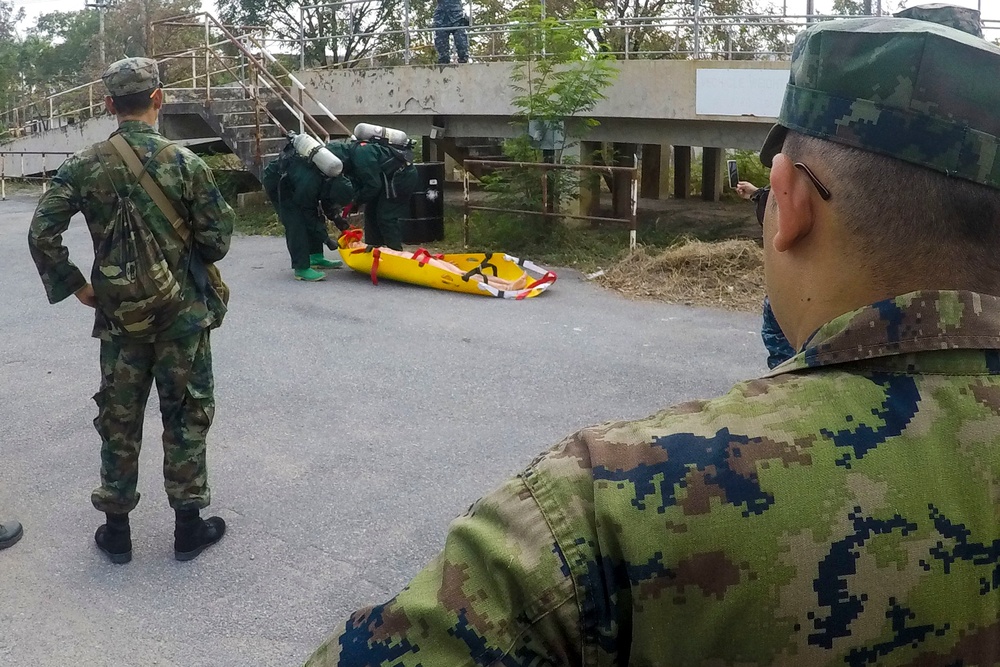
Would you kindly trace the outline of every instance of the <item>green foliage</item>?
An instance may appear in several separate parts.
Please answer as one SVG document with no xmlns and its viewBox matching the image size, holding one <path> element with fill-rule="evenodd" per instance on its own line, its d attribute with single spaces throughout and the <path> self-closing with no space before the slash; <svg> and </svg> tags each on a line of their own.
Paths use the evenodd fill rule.
<svg viewBox="0 0 1000 667">
<path fill-rule="evenodd" d="M 382 50 L 401 48 L 401 39 L 378 34 L 398 21 L 403 11 L 403 0 L 375 0 L 353 4 L 333 3 L 320 7 L 318 2 L 290 2 L 286 0 L 215 0 L 220 17 L 228 23 L 247 25 L 266 26 L 272 36 L 295 41 L 300 40 L 300 9 L 304 24 L 304 32 L 307 40 L 305 56 L 307 68 L 339 63 L 351 63 Z M 299 51 L 299 44 L 292 44 L 289 48 Z"/>
<path fill-rule="evenodd" d="M 762 187 L 769 183 L 769 179 L 770 169 L 764 166 L 759 159 L 759 152 L 751 150 L 737 150 L 728 158 L 736 160 L 741 180 L 749 182 L 758 187 Z"/>
<path fill-rule="evenodd" d="M 243 165 L 238 157 L 230 153 L 210 154 L 201 156 L 207 165 L 212 169 L 214 178 L 224 198 L 231 204 L 235 202 L 238 195 L 242 193 L 260 190 L 260 185 L 255 176 L 245 170 Z"/>
<path fill-rule="evenodd" d="M 549 154 L 532 146 L 526 132 L 527 122 L 533 120 L 564 124 L 567 134 L 578 136 L 598 122 L 583 116 L 605 97 L 604 90 L 618 73 L 610 58 L 589 48 L 584 33 L 598 24 L 592 9 L 574 10 L 569 21 L 562 21 L 551 16 L 543 17 L 539 4 L 526 0 L 513 11 L 509 19 L 517 25 L 510 35 L 510 47 L 518 63 L 511 76 L 511 85 L 514 92 L 513 102 L 519 113 L 513 122 L 523 130 L 519 137 L 504 142 L 504 155 L 514 162 L 551 162 L 565 165 L 571 162 L 559 149 Z M 559 211 L 569 204 L 575 196 L 578 175 L 569 170 L 553 170 L 546 172 L 536 167 L 512 167 L 499 170 L 483 178 L 489 206 L 506 210 Z M 530 247 L 543 243 L 560 245 L 566 230 L 557 218 L 515 213 L 493 213 L 477 216 L 477 220 L 487 220 L 488 239 L 520 253 L 525 243 Z"/>
<path fill-rule="evenodd" d="M 540 4 L 526 0 L 512 12 L 510 18 L 515 24 L 510 39 L 512 53 L 519 63 L 511 75 L 511 84 L 514 94 L 512 101 L 522 120 L 566 121 L 569 132 L 596 125 L 596 120 L 576 117 L 591 111 L 598 102 L 607 98 L 603 91 L 618 74 L 612 59 L 604 53 L 590 49 L 585 38 L 585 33 L 601 24 L 592 9 L 578 9 L 566 21 L 550 16 L 542 17 Z"/>
</svg>

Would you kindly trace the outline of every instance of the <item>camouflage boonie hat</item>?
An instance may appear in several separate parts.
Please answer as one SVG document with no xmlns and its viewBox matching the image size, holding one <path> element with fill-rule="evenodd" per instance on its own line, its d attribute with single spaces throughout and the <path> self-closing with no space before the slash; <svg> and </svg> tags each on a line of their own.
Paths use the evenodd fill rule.
<svg viewBox="0 0 1000 667">
<path fill-rule="evenodd" d="M 769 134 L 760 153 L 761 161 L 770 167 L 789 130 L 896 158 L 959 178 L 1000 189 L 1000 88 L 994 84 L 1000 67 L 1000 48 L 972 35 L 931 22 L 901 18 L 862 18 L 822 22 L 798 35 L 793 50 L 790 76 L 778 121 Z"/>
<path fill-rule="evenodd" d="M 979 37 L 983 37 L 981 18 L 979 10 L 940 3 L 932 3 L 902 10 L 893 15 L 897 17 L 928 21 L 948 26 Z"/>
<path fill-rule="evenodd" d="M 156 61 L 148 58 L 134 57 L 120 60 L 111 64 L 103 74 L 102 78 L 111 96 L 115 97 L 148 91 L 160 87 L 158 68 Z"/>
</svg>

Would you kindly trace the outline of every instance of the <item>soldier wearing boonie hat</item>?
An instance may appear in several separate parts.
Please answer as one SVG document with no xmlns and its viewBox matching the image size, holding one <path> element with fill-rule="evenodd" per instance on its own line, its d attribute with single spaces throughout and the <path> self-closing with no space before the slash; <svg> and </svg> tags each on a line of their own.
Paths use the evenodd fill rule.
<svg viewBox="0 0 1000 667">
<path fill-rule="evenodd" d="M 822 22 L 797 37 L 784 109 L 761 155 L 771 166 L 771 204 L 763 208 L 766 286 L 782 326 L 799 353 L 761 378 L 739 384 L 721 398 L 683 404 L 641 420 L 608 423 L 572 434 L 453 522 L 442 553 L 392 600 L 354 613 L 307 663 L 311 667 L 342 665 L 558 664 L 563 665 L 1000 665 L 1000 502 L 1000 259 L 1000 172 L 998 156 L 1000 49 L 964 32 L 924 21 L 885 17 Z"/>
<path fill-rule="evenodd" d="M 207 438 L 214 412 L 214 381 L 209 330 L 219 326 L 226 311 L 226 291 L 208 278 L 209 265 L 228 253 L 235 215 L 224 199 L 207 165 L 192 151 L 168 140 L 154 129 L 163 100 L 157 62 L 148 58 L 127 58 L 111 64 L 102 76 L 109 94 L 105 99 L 106 110 L 117 117 L 118 127 L 109 139 L 81 151 L 64 162 L 37 206 L 29 231 L 29 247 L 49 299 L 53 304 L 71 296 L 95 310 L 94 336 L 100 339 L 101 387 L 94 397 L 98 413 L 93 422 L 102 442 L 100 486 L 90 495 L 93 506 L 107 518 L 94 535 L 97 548 L 113 563 L 124 564 L 133 558 L 129 514 L 138 504 L 138 464 L 144 412 L 155 374 L 164 431 L 164 487 L 175 514 L 174 553 L 176 560 L 190 560 L 225 536 L 226 525 L 220 517 L 201 518 L 200 511 L 212 501 L 207 478 Z M 95 256 L 90 282 L 72 262 L 61 238 L 75 213 L 82 211 L 94 242 Z M 157 299 L 125 300 L 108 285 L 136 286 L 143 278 L 174 284 L 168 307 L 152 315 L 135 305 Z M 157 261 L 145 263 L 147 270 L 137 270 L 136 256 L 143 253 Z M 155 186 L 140 185 L 138 173 L 148 174 Z M 133 207 L 139 219 L 127 214 L 123 201 Z M 115 257 L 126 267 L 109 269 Z M 122 231 L 125 215 L 132 226 Z"/>
</svg>

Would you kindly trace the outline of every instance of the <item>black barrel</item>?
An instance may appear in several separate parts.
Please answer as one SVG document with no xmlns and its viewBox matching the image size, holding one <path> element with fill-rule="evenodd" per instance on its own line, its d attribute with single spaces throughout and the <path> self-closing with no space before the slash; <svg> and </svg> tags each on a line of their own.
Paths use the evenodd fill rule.
<svg viewBox="0 0 1000 667">
<path fill-rule="evenodd" d="M 443 162 L 414 163 L 417 172 L 418 184 L 410 199 L 410 217 L 401 220 L 403 240 L 405 244 L 417 244 L 432 241 L 444 240 L 444 199 L 445 167 Z"/>
</svg>

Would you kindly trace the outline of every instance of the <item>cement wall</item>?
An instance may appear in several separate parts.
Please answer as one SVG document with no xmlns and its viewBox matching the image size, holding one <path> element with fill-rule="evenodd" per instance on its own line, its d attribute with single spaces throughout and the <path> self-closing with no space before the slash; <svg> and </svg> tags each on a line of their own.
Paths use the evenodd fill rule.
<svg viewBox="0 0 1000 667">
<path fill-rule="evenodd" d="M 55 171 L 67 156 L 59 153 L 74 153 L 92 144 L 106 139 L 117 127 L 116 119 L 110 116 L 100 116 L 83 122 L 25 136 L 0 146 L 0 157 L 3 161 L 4 175 L 8 177 L 37 174 L 43 171 L 43 155 L 23 155 L 23 172 L 22 168 L 22 156 L 12 153 L 23 152 L 44 152 L 49 154 L 44 156 L 44 169 L 49 172 Z"/>
<path fill-rule="evenodd" d="M 418 66 L 377 69 L 306 71 L 298 75 L 320 102 L 327 106 L 349 127 L 362 120 L 395 127 L 413 135 L 430 135 L 432 122 L 443 124 L 448 135 L 506 137 L 515 134 L 509 119 L 516 111 L 511 101 L 510 79 L 513 63 L 475 63 L 457 66 Z M 744 75 L 748 83 L 758 74 L 771 74 L 766 94 L 779 99 L 783 83 L 777 91 L 771 80 L 783 80 L 782 72 L 788 72 L 788 62 L 692 61 L 652 60 L 618 62 L 619 75 L 590 115 L 602 122 L 587 138 L 595 140 L 758 149 L 769 127 L 775 120 L 773 116 L 698 113 L 699 104 L 706 106 L 698 89 L 699 70 L 725 70 L 737 81 Z M 321 118 L 318 106 L 310 110 Z"/>
</svg>

